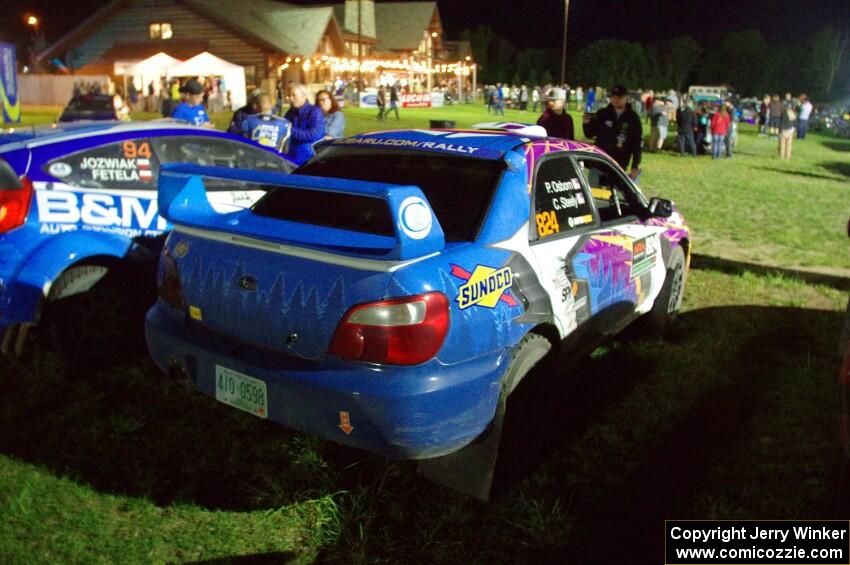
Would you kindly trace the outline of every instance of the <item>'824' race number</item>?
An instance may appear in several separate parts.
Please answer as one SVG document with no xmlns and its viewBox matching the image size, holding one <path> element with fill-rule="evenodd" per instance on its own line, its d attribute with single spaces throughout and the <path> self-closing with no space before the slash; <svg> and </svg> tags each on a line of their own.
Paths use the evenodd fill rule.
<svg viewBox="0 0 850 565">
<path fill-rule="evenodd" d="M 536 220 L 538 236 L 543 237 L 561 232 L 556 216 L 555 211 L 545 211 L 536 214 Z"/>
</svg>

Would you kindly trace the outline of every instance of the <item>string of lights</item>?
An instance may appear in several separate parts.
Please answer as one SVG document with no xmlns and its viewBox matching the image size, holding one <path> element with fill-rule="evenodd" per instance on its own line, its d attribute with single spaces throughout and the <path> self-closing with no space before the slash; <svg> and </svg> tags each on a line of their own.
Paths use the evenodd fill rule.
<svg viewBox="0 0 850 565">
<path fill-rule="evenodd" d="M 287 57 L 284 63 L 280 65 L 280 70 L 285 70 L 293 65 L 301 65 L 305 73 L 312 68 L 329 68 L 334 72 L 375 72 L 383 70 L 397 70 L 421 74 L 425 74 L 429 72 L 428 66 L 425 62 L 408 59 L 379 59 L 375 58 L 363 59 L 361 68 L 360 61 L 354 58 L 339 57 L 324 55 L 312 58 Z M 433 65 L 430 70 L 431 74 L 441 73 L 456 74 L 460 76 L 469 76 L 477 64 L 467 61 L 458 61 L 457 63 L 439 64 Z"/>
</svg>

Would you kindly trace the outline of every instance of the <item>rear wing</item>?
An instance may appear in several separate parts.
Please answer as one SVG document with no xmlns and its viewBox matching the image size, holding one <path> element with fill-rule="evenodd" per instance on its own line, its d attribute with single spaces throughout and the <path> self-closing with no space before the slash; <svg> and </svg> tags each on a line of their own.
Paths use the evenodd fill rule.
<svg viewBox="0 0 850 565">
<path fill-rule="evenodd" d="M 444 232 L 428 201 L 419 187 L 339 179 L 182 164 L 166 164 L 161 169 L 158 186 L 159 214 L 174 225 L 221 232 L 283 244 L 294 244 L 331 249 L 342 254 L 367 255 L 373 259 L 396 260 L 408 260 L 439 252 L 445 248 Z M 284 219 L 277 219 L 255 214 L 254 208 L 261 205 L 263 198 L 250 209 L 223 214 L 215 211 L 207 198 L 204 179 L 231 180 L 240 183 L 256 183 L 271 189 L 300 190 L 363 197 L 382 201 L 387 208 L 394 232 L 392 236 L 358 231 L 326 225 L 312 225 Z"/>
</svg>

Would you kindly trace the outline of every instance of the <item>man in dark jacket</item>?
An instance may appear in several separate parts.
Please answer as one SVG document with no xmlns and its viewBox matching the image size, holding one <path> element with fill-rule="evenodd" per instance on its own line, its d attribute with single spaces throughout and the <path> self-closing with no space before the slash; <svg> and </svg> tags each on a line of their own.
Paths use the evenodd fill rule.
<svg viewBox="0 0 850 565">
<path fill-rule="evenodd" d="M 590 114 L 585 114 L 583 118 L 583 130 L 586 137 L 595 137 L 595 144 L 611 156 L 624 170 L 628 170 L 631 178 L 636 179 L 640 172 L 639 167 L 641 158 L 642 132 L 641 120 L 628 103 L 628 92 L 623 85 L 615 85 L 611 91 L 610 104 L 597 112 L 594 117 Z M 631 160 L 631 169 L 628 167 Z"/>
<path fill-rule="evenodd" d="M 694 136 L 694 132 L 696 128 L 696 117 L 692 107 L 692 103 L 688 101 L 687 105 L 680 106 L 676 113 L 676 119 L 678 134 L 678 140 L 680 152 L 680 156 L 684 156 L 686 145 L 690 153 L 696 157 L 696 146 Z"/>
<path fill-rule="evenodd" d="M 306 87 L 302 84 L 293 84 L 291 90 L 291 106 L 284 118 L 292 124 L 288 154 L 298 166 L 307 161 L 314 155 L 313 144 L 324 137 L 324 116 L 320 107 L 309 104 Z"/>
<path fill-rule="evenodd" d="M 560 88 L 552 88 L 547 95 L 547 108 L 537 121 L 537 125 L 543 126 L 549 137 L 556 137 L 573 140 L 574 138 L 574 127 L 572 118 L 567 112 L 565 108 L 566 94 L 565 90 Z"/>
<path fill-rule="evenodd" d="M 250 132 L 245 132 L 242 127 L 243 122 L 244 123 L 248 116 L 256 114 L 260 111 L 258 100 L 260 92 L 256 91 L 251 94 L 246 105 L 236 110 L 233 115 L 230 123 L 227 132 L 236 135 L 248 137 Z"/>
</svg>

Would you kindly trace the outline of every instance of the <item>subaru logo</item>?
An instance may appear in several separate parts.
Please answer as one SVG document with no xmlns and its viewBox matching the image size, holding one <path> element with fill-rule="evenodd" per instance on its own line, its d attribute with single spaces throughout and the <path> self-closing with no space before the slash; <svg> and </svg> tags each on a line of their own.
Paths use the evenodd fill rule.
<svg viewBox="0 0 850 565">
<path fill-rule="evenodd" d="M 247 274 L 239 279 L 239 286 L 244 290 L 253 292 L 257 290 L 258 283 L 256 278 Z"/>
</svg>

